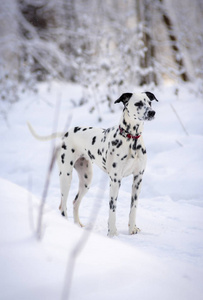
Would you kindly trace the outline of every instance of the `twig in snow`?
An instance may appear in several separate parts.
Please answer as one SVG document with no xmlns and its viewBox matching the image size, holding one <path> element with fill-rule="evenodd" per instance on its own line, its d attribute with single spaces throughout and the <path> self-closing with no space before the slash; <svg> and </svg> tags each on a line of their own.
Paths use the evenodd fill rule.
<svg viewBox="0 0 203 300">
<path fill-rule="evenodd" d="M 42 236 L 42 222 L 44 207 L 46 200 L 47 195 L 50 182 L 51 175 L 56 159 L 59 148 L 56 146 L 54 141 L 53 139 L 52 146 L 52 153 L 49 166 L 48 169 L 44 187 L 40 206 L 39 211 L 38 221 L 36 235 L 37 233 L 37 238 L 40 240 Z M 60 100 L 56 108 L 55 116 L 53 124 L 54 124 L 53 129 L 54 132 L 57 128 L 58 120 L 59 116 Z M 71 118 L 68 118 L 66 124 L 66 130 L 68 126 L 69 127 L 71 120 Z"/>
<path fill-rule="evenodd" d="M 28 210 L 29 222 L 31 231 L 35 232 L 33 231 L 35 231 L 34 225 L 33 214 L 33 209 L 32 196 L 31 192 L 32 192 L 32 178 L 30 175 L 28 178 L 28 191 L 30 191 L 28 194 L 28 207 L 29 205 Z"/>
<path fill-rule="evenodd" d="M 177 112 L 171 103 L 171 107 L 177 118 L 180 123 L 183 130 L 188 137 L 189 135 L 189 134 L 184 125 Z"/>
<path fill-rule="evenodd" d="M 91 223 L 92 223 L 91 227 L 85 228 L 81 237 L 75 246 L 70 254 L 66 270 L 66 272 L 63 290 L 61 300 L 68 300 L 70 296 L 70 293 L 73 275 L 74 274 L 74 270 L 77 258 L 85 246 L 89 238 L 97 218 L 100 207 L 98 208 L 95 203 L 92 210 L 90 218 Z M 105 186 L 102 186 L 102 193 L 99 188 L 98 194 L 96 198 L 100 197 L 100 206 L 101 204 L 101 200 L 105 191 Z M 105 179 L 105 183 L 106 185 L 106 181 Z"/>
<path fill-rule="evenodd" d="M 176 140 L 176 143 L 181 147 L 183 147 L 183 145 L 180 141 Z"/>
<path fill-rule="evenodd" d="M 58 150 L 58 148 L 56 147 L 54 147 L 50 162 L 45 183 L 43 192 L 40 206 L 39 211 L 38 221 L 37 228 L 37 238 L 40 240 L 42 236 L 42 222 L 44 207 L 47 195 L 50 182 L 51 175 L 54 165 Z"/>
</svg>

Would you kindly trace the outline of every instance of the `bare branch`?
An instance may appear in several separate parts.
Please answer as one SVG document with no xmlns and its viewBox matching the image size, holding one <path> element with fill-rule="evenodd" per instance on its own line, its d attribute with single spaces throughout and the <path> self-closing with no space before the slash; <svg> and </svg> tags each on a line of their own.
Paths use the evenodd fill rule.
<svg viewBox="0 0 203 300">
<path fill-rule="evenodd" d="M 51 175 L 57 156 L 59 149 L 55 144 L 54 140 L 52 146 L 52 153 L 50 161 L 48 168 L 47 174 L 43 191 L 42 195 L 41 204 L 39 210 L 39 212 L 38 221 L 36 235 L 37 233 L 37 238 L 40 240 L 42 236 L 42 222 L 44 207 L 46 200 L 49 186 L 50 182 Z M 53 130 L 55 131 L 57 128 L 58 121 L 60 113 L 60 101 L 59 99 L 58 104 L 56 107 L 55 116 L 53 124 Z M 71 117 L 70 116 L 67 120 L 65 128 L 66 130 L 69 126 L 71 121 Z"/>
<path fill-rule="evenodd" d="M 36 235 L 37 233 L 37 238 L 40 240 L 42 236 L 42 222 L 44 207 L 46 200 L 47 195 L 50 182 L 51 175 L 54 165 L 58 150 L 58 148 L 56 147 L 54 147 L 50 162 L 48 169 L 46 178 L 43 192 L 42 196 L 41 203 L 39 210 L 38 222 L 37 226 L 37 230 Z"/>
<path fill-rule="evenodd" d="M 30 191 L 28 194 L 28 211 L 29 223 L 31 231 L 33 231 L 34 233 L 35 230 L 34 226 L 33 211 L 32 194 L 31 192 L 32 192 L 32 176 L 29 176 L 28 179 L 28 191 Z"/>
<path fill-rule="evenodd" d="M 95 204 L 92 209 L 90 220 L 92 225 L 84 229 L 82 236 L 72 250 L 68 260 L 65 277 L 63 290 L 61 300 L 68 300 L 70 296 L 70 294 L 72 282 L 76 261 L 79 255 L 84 248 L 89 238 L 93 228 L 98 215 L 99 210 L 101 205 L 101 200 L 103 197 L 105 190 L 105 186 L 107 181 L 105 176 L 105 183 L 103 187 L 102 185 L 102 193 L 100 189 L 99 190 L 96 199 L 99 197 L 100 199 L 99 203 L 100 203 L 99 209 L 95 202 Z M 102 182 L 105 175 L 107 174 L 103 174 L 101 181 Z"/>
<path fill-rule="evenodd" d="M 183 130 L 188 137 L 189 135 L 189 134 L 184 125 L 181 119 L 180 118 L 180 117 L 175 109 L 171 103 L 171 107 L 177 118 L 180 123 Z"/>
</svg>

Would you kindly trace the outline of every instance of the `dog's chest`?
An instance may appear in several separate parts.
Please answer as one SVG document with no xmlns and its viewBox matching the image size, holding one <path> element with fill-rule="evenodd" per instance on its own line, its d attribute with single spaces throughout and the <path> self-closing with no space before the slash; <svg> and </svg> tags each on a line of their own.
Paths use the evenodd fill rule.
<svg viewBox="0 0 203 300">
<path fill-rule="evenodd" d="M 125 177 L 131 174 L 139 171 L 145 168 L 146 160 L 146 151 L 142 139 L 138 140 L 127 139 L 119 134 L 111 136 L 109 140 L 108 138 L 108 143 L 106 151 L 106 155 L 105 159 L 106 161 L 105 168 L 108 172 L 112 174 L 116 173 L 120 174 L 121 177 Z"/>
<path fill-rule="evenodd" d="M 134 151 L 129 147 L 127 147 L 123 146 L 120 153 L 114 153 L 116 154 L 112 156 L 114 157 L 109 157 L 109 169 L 111 173 L 117 170 L 121 177 L 125 177 L 128 176 L 133 173 L 138 172 L 145 167 L 145 158 L 140 150 L 140 149 Z M 112 166 L 114 167 L 114 162 L 116 163 L 116 167 L 112 168 Z"/>
</svg>

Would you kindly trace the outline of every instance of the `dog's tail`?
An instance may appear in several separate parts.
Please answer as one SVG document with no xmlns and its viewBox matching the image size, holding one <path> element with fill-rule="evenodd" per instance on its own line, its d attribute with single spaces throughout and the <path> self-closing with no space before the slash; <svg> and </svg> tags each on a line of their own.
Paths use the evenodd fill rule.
<svg viewBox="0 0 203 300">
<path fill-rule="evenodd" d="M 65 134 L 63 133 L 54 133 L 48 136 L 41 136 L 36 133 L 33 128 L 29 122 L 27 122 L 27 125 L 32 135 L 37 139 L 41 141 L 48 141 L 56 138 L 60 138 Z"/>
</svg>

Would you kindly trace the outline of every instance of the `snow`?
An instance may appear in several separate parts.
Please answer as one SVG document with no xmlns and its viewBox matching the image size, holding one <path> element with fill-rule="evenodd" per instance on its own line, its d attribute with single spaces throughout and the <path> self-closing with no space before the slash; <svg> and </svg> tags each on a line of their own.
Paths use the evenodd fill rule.
<svg viewBox="0 0 203 300">
<path fill-rule="evenodd" d="M 180 86 L 178 96 L 174 94 L 175 86 L 159 88 L 154 92 L 159 101 L 153 105 L 157 113 L 155 120 L 146 123 L 143 133 L 148 155 L 148 161 L 137 213 L 137 224 L 142 232 L 133 236 L 128 235 L 128 219 L 132 177 L 124 178 L 119 194 L 117 213 L 117 227 L 119 235 L 111 239 L 107 237 L 108 203 L 108 179 L 95 165 L 92 186 L 82 202 L 80 210 L 81 221 L 88 228 L 93 226 L 92 231 L 76 258 L 69 299 L 126 299 L 135 298 L 144 300 L 165 299 L 201 299 L 203 291 L 203 187 L 202 183 L 203 173 L 203 144 L 202 99 L 198 98 L 188 86 Z M 70 280 L 69 275 L 70 268 L 69 259 L 73 262 L 71 254 L 80 240 L 89 232 L 73 224 L 72 201 L 77 193 L 78 181 L 75 172 L 68 201 L 68 221 L 61 217 L 58 209 L 60 195 L 57 165 L 53 170 L 43 215 L 42 240 L 37 240 L 36 231 L 39 209 L 53 143 L 36 141 L 27 130 L 26 121 L 30 122 L 38 133 L 47 135 L 54 131 L 65 131 L 67 126 L 86 125 L 106 128 L 118 124 L 123 106 L 117 105 L 112 115 L 105 103 L 87 103 L 83 106 L 78 106 L 82 93 L 81 86 L 55 83 L 48 88 L 44 83 L 39 88 L 39 94 L 23 94 L 20 102 L 12 105 L 6 120 L 1 117 L 0 124 L 1 145 L 0 150 L 0 228 L 0 287 L 2 299 L 67 299 L 62 293 Z M 97 109 L 102 114 L 102 122 L 98 122 Z M 94 113 L 88 113 L 94 105 L 98 106 Z M 181 118 L 182 126 L 177 116 Z M 96 214 L 96 219 L 91 218 Z"/>
</svg>

